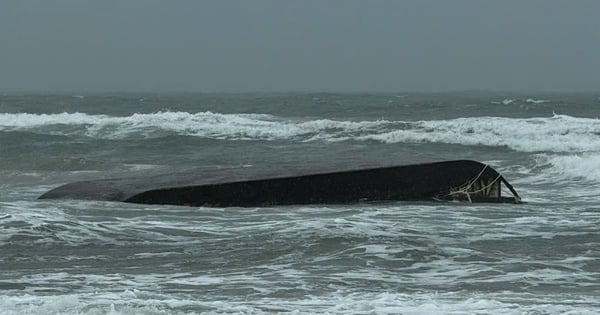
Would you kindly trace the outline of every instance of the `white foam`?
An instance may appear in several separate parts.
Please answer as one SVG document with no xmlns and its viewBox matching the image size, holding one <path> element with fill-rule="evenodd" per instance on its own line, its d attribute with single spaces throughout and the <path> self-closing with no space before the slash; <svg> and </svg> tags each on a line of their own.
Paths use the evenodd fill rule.
<svg viewBox="0 0 600 315">
<path fill-rule="evenodd" d="M 491 101 L 492 104 L 495 104 L 500 105 L 500 104 L 504 105 L 508 105 L 514 102 L 516 100 L 512 99 L 505 99 L 501 101 Z"/>
<path fill-rule="evenodd" d="M 198 276 L 194 277 L 189 277 L 177 279 L 169 280 L 165 282 L 167 283 L 176 284 L 193 285 L 198 286 L 205 285 L 209 285 L 220 284 L 225 282 L 225 279 L 216 277 L 204 276 Z"/>
<path fill-rule="evenodd" d="M 537 100 L 535 99 L 529 98 L 525 100 L 526 103 L 539 104 L 544 103 L 549 101 L 547 100 Z"/>
<path fill-rule="evenodd" d="M 582 153 L 584 154 L 562 155 L 543 155 L 541 162 L 542 164 L 551 167 L 545 172 L 555 178 L 557 177 L 565 179 L 580 180 L 582 179 L 595 182 L 600 182 L 600 153 Z"/>
<path fill-rule="evenodd" d="M 134 137 L 142 138 L 157 137 L 173 134 L 219 139 L 240 140 L 276 140 L 319 141 L 379 141 L 387 143 L 442 143 L 468 145 L 479 145 L 505 147 L 524 152 L 579 152 L 600 151 L 600 141 L 597 141 L 600 133 L 600 119 L 580 118 L 564 115 L 521 119 L 502 117 L 473 117 L 442 120 L 400 121 L 377 120 L 373 121 L 342 121 L 326 119 L 308 120 L 286 119 L 274 116 L 261 114 L 224 114 L 208 112 L 193 113 L 181 112 L 159 112 L 148 114 L 136 114 L 120 117 L 79 113 L 44 114 L 0 114 L 0 130 L 10 131 L 17 130 L 27 130 L 32 132 L 65 135 L 81 135 L 100 138 L 120 139 Z"/>
<path fill-rule="evenodd" d="M 151 164 L 122 164 L 125 166 L 129 168 L 130 170 L 135 171 L 144 171 L 154 169 L 159 167 L 159 165 Z"/>
<path fill-rule="evenodd" d="M 130 136 L 140 136 L 145 137 L 162 136 L 165 132 L 186 135 L 222 139 L 249 140 L 271 140 L 301 137 L 306 140 L 323 133 L 325 138 L 334 137 L 341 132 L 351 132 L 363 130 L 379 125 L 378 121 L 368 122 L 336 121 L 325 119 L 306 121 L 284 121 L 273 116 L 261 114 L 224 114 L 208 112 L 193 113 L 181 112 L 160 112 L 149 114 L 134 114 L 130 116 L 118 117 L 102 115 L 92 115 L 80 113 L 40 114 L 16 113 L 18 114 L 4 113 L 0 114 L 0 130 L 12 131 L 17 130 L 33 130 L 41 133 L 60 134 L 83 134 L 87 136 L 103 138 L 124 138 Z M 80 129 L 61 132 L 56 128 L 63 126 L 74 126 Z M 39 128 L 51 128 L 49 132 Z"/>
<path fill-rule="evenodd" d="M 412 294 L 389 292 L 376 293 L 364 292 L 348 292 L 338 291 L 322 295 L 311 295 L 299 299 L 281 298 L 233 298 L 226 300 L 205 296 L 201 299 L 183 296 L 159 294 L 149 294 L 145 292 L 127 290 L 123 292 L 56 295 L 33 295 L 29 294 L 0 296 L 0 307 L 3 315 L 24 314 L 112 314 L 195 314 L 199 313 L 220 314 L 264 314 L 277 313 L 306 314 L 324 313 L 333 314 L 455 314 L 459 315 L 474 314 L 527 314 L 531 313 L 556 314 L 596 314 L 597 301 L 591 298 L 580 297 L 572 298 L 549 295 L 542 297 L 534 297 L 528 296 L 511 298 L 510 294 L 475 294 L 431 293 L 421 292 Z"/>
<path fill-rule="evenodd" d="M 546 151 L 555 152 L 571 152 L 600 151 L 600 143 L 597 139 L 600 129 L 600 121 L 596 119 L 584 118 L 579 118 L 563 115 L 555 115 L 549 118 L 537 118 L 519 119 L 500 117 L 483 117 L 461 118 L 449 120 L 439 120 L 415 122 L 412 128 L 405 130 L 397 130 L 357 137 L 364 140 L 368 139 L 382 141 L 388 143 L 411 142 L 433 142 L 468 145 L 503 146 L 519 151 L 528 152 Z"/>
<path fill-rule="evenodd" d="M 600 152 L 584 152 L 586 153 L 564 154 L 550 154 L 548 153 L 535 155 L 536 165 L 531 167 L 532 172 L 521 177 L 516 177 L 512 184 L 519 187 L 519 191 L 523 196 L 527 196 L 527 202 L 551 202 L 555 204 L 568 204 L 585 202 L 596 203 L 600 200 L 597 187 L 600 182 Z"/>
<path fill-rule="evenodd" d="M 90 115 L 83 113 L 70 113 L 48 114 L 13 113 L 2 113 L 0 116 L 0 130 L 27 129 L 50 125 L 84 125 L 88 124 L 92 125 L 104 120 L 111 118 L 105 115 Z"/>
</svg>

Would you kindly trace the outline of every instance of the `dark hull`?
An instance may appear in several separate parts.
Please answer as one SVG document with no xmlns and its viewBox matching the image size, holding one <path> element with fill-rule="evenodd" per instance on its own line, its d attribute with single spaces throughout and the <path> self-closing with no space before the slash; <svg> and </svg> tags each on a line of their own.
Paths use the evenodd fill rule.
<svg viewBox="0 0 600 315">
<path fill-rule="evenodd" d="M 260 206 L 273 205 L 349 203 L 388 200 L 468 200 L 474 202 L 519 202 L 520 200 L 510 185 L 493 169 L 475 161 L 459 160 L 424 164 L 373 168 L 308 174 L 296 173 L 277 175 L 253 171 L 225 170 L 196 175 L 184 174 L 168 175 L 161 177 L 104 180 L 79 182 L 63 185 L 42 195 L 40 199 L 62 198 L 119 201 L 148 204 L 164 204 L 198 206 Z M 499 192 L 502 181 L 513 193 L 515 197 L 502 197 Z M 484 192 L 478 191 L 473 187 L 480 187 L 489 182 Z M 470 187 L 464 188 L 467 183 L 471 183 Z"/>
</svg>

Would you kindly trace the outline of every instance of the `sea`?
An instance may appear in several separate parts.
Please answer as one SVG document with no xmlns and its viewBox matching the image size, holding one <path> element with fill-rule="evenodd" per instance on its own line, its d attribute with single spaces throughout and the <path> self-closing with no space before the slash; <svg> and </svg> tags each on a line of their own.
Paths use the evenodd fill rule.
<svg viewBox="0 0 600 315">
<path fill-rule="evenodd" d="M 266 93 L 216 94 L 206 93 L 0 94 L 0 314 L 484 314 L 600 314 L 600 93 L 472 92 L 443 93 Z M 524 200 L 524 204 L 499 204 L 423 201 L 396 201 L 256 207 L 211 208 L 80 200 L 38 200 L 39 195 L 62 184 L 84 180 L 143 176 L 233 168 L 299 168 L 374 165 L 400 165 L 469 158 L 487 164 L 502 173 Z"/>
</svg>

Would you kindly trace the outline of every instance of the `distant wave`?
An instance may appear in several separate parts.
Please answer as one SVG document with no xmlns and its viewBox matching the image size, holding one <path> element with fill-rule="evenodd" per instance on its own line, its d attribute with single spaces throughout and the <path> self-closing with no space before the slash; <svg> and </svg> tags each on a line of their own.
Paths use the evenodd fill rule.
<svg viewBox="0 0 600 315">
<path fill-rule="evenodd" d="M 525 100 L 526 103 L 530 103 L 537 104 L 548 102 L 547 100 L 538 100 L 530 98 L 529 98 Z"/>
<path fill-rule="evenodd" d="M 288 120 L 265 114 L 224 114 L 209 112 L 192 113 L 182 112 L 158 112 L 150 114 L 134 114 L 130 116 L 120 117 L 79 113 L 41 114 L 28 114 L 24 113 L 12 114 L 4 113 L 0 115 L 0 130 L 8 131 L 27 130 L 35 132 L 59 135 L 71 135 L 78 134 L 93 137 L 116 139 L 132 137 L 158 137 L 172 134 L 234 140 L 271 140 L 300 138 L 300 140 L 329 139 L 334 139 L 355 133 L 364 134 L 375 132 L 380 127 L 389 123 L 385 121 L 364 121 L 360 122 L 340 121 L 325 119 L 303 121 L 297 120 Z"/>
<path fill-rule="evenodd" d="M 390 292 L 346 292 L 338 291 L 321 295 L 313 295 L 292 299 L 283 297 L 269 298 L 256 297 L 243 300 L 229 298 L 224 302 L 209 295 L 204 299 L 191 298 L 183 294 L 153 292 L 147 289 L 127 289 L 116 292 L 103 291 L 86 293 L 67 293 L 48 295 L 35 294 L 0 295 L 0 306 L 8 314 L 48 314 L 81 315 L 104 314 L 118 315 L 127 314 L 197 314 L 188 310 L 214 310 L 209 314 L 272 314 L 273 305 L 277 305 L 277 313 L 308 314 L 324 313 L 329 314 L 512 314 L 594 314 L 588 311 L 598 304 L 592 298 L 580 297 L 567 299 L 562 296 L 548 295 L 543 298 L 534 296 L 527 299 L 515 294 L 514 300 L 526 300 L 521 303 L 511 302 L 509 293 L 500 294 L 488 293 L 474 294 L 468 298 L 461 298 L 458 294 L 446 293 L 424 293 L 418 292 L 413 294 Z M 113 277 L 103 276 L 75 275 L 63 274 L 51 275 L 75 281 L 98 281 L 104 285 L 120 285 L 125 282 Z M 147 282 L 154 278 L 155 283 L 160 283 L 171 277 L 190 277 L 186 274 L 160 275 L 128 276 L 127 282 L 132 285 L 142 281 Z M 238 285 L 259 280 L 250 277 L 236 281 Z M 213 284 L 195 281 L 194 286 Z M 269 290 L 264 288 L 256 288 L 265 291 Z M 518 274 L 514 276 L 527 276 Z M 368 275 L 356 275 L 362 277 Z"/>
<path fill-rule="evenodd" d="M 531 98 L 528 98 L 524 100 L 522 99 L 518 101 L 514 99 L 505 99 L 501 101 L 493 101 L 489 102 L 492 104 L 501 105 L 509 105 L 515 103 L 515 101 L 519 102 L 520 103 L 525 102 L 523 103 L 537 104 L 546 103 L 550 101 L 541 99 L 539 100 Z"/>
<path fill-rule="evenodd" d="M 418 121 L 414 123 L 414 128 L 407 130 L 394 130 L 356 137 L 363 140 L 370 139 L 389 143 L 412 142 L 433 142 L 468 145 L 480 145 L 506 147 L 523 152 L 577 152 L 600 151 L 600 123 L 599 119 L 579 118 L 563 115 L 555 115 L 552 117 L 519 119 L 500 117 L 475 117 L 444 120 Z"/>
<path fill-rule="evenodd" d="M 508 105 L 514 102 L 516 100 L 512 99 L 505 99 L 501 101 L 494 101 L 490 102 L 493 104 L 497 104 L 497 105 L 501 104 L 504 105 Z"/>
<path fill-rule="evenodd" d="M 45 134 L 113 139 L 151 138 L 178 135 L 230 140 L 256 140 L 335 141 L 377 141 L 385 143 L 440 143 L 505 147 L 524 152 L 591 152 L 600 151 L 600 119 L 580 118 L 564 115 L 554 115 L 550 117 L 523 118 L 489 117 L 473 117 L 442 120 L 400 121 L 379 120 L 371 121 L 345 121 L 326 119 L 307 120 L 286 118 L 263 114 L 224 114 L 209 112 L 192 113 L 182 112 L 158 112 L 149 114 L 135 114 L 123 117 L 80 113 L 66 113 L 54 114 L 0 113 L 0 131 L 24 131 Z"/>
</svg>

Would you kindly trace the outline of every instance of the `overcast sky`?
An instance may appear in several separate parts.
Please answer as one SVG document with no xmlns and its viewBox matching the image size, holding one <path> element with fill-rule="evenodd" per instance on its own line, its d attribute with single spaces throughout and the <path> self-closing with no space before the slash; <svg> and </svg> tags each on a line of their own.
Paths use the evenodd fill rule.
<svg viewBox="0 0 600 315">
<path fill-rule="evenodd" d="M 565 91 L 600 90 L 600 1 L 526 1 L 458 1 L 371 1 L 325 0 L 303 1 L 152 1 L 148 0 L 90 1 L 0 0 L 0 91 L 77 91 L 86 92 L 119 91 L 188 91 L 192 92 L 307 91 L 357 92 L 372 91 L 523 90 Z"/>
</svg>

